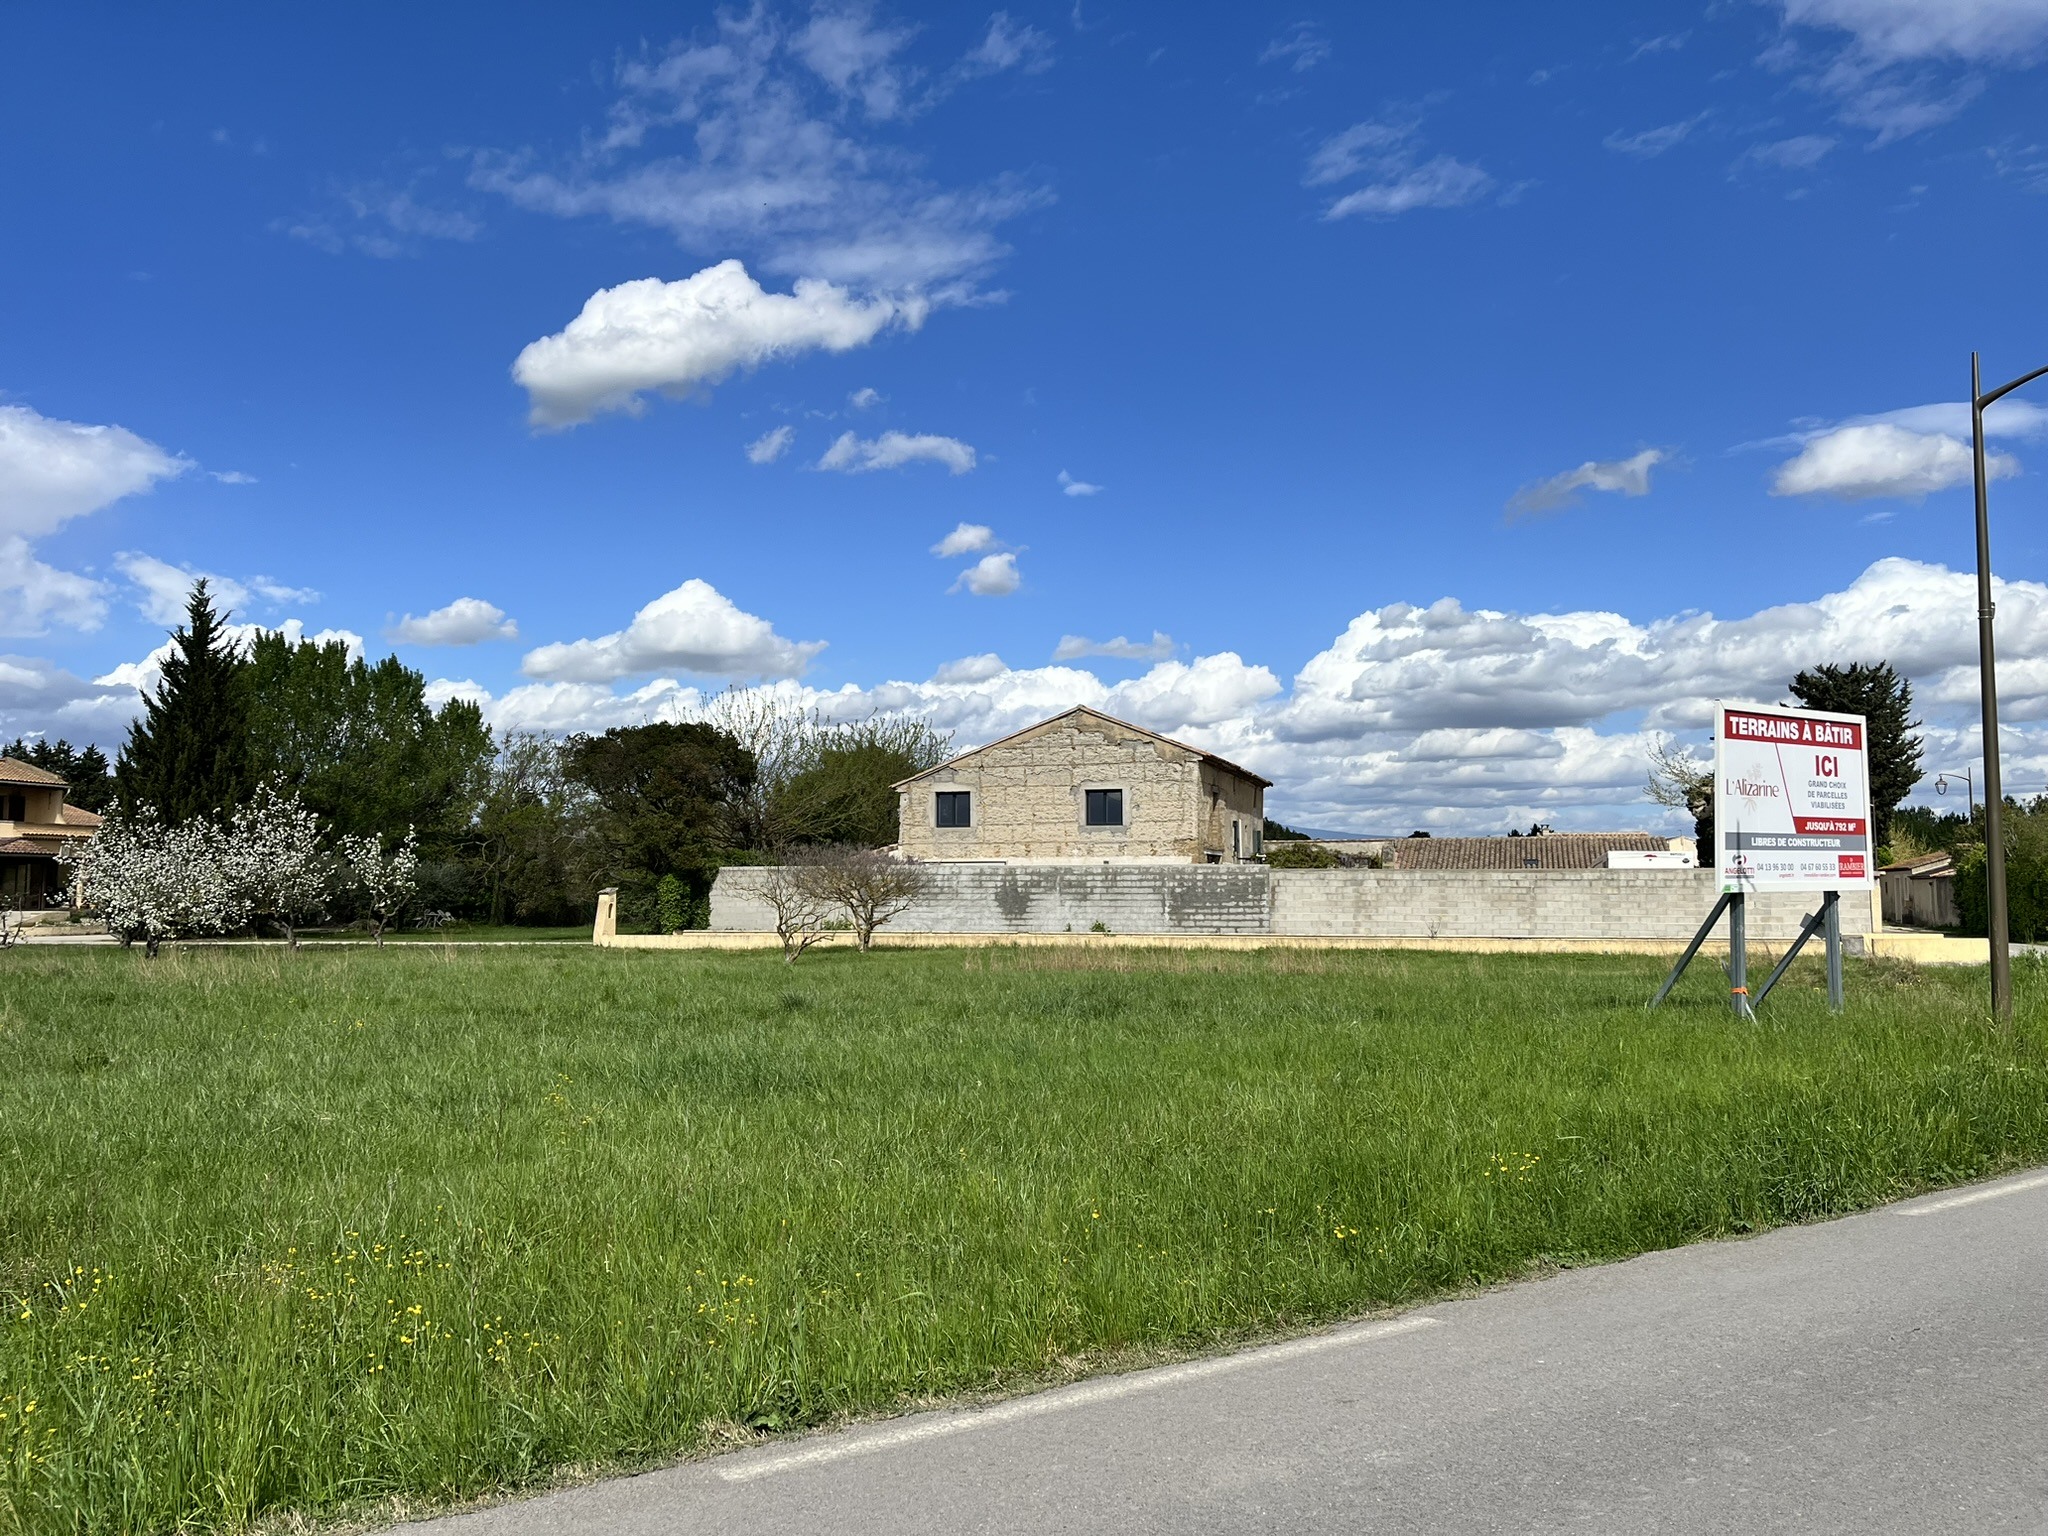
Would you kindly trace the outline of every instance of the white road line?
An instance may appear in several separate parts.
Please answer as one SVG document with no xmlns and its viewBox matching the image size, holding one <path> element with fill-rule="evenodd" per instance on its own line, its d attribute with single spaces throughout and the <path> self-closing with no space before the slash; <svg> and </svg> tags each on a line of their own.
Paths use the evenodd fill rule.
<svg viewBox="0 0 2048 1536">
<path fill-rule="evenodd" d="M 2048 1171 L 1996 1186 L 1935 1200 L 1922 1204 L 1897 1208 L 1895 1214 L 1906 1216 L 1922 1216 L 1998 1198 L 2048 1185 Z"/>
<path fill-rule="evenodd" d="M 1241 1369 L 1368 1342 L 1438 1325 L 1438 1318 L 1413 1315 L 1321 1334 L 1237 1354 L 1105 1379 L 1004 1402 L 983 1410 L 968 1410 L 864 1434 L 857 1432 L 780 1455 L 733 1461 L 716 1469 L 725 1481 L 747 1481 L 786 1471 L 895 1448 L 968 1431 L 999 1426 L 1105 1402 Z"/>
</svg>

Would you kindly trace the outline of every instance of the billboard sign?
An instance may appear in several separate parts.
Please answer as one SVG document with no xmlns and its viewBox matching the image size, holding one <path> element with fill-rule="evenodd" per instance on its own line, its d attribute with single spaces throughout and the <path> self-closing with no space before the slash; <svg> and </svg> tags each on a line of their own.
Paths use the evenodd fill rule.
<svg viewBox="0 0 2048 1536">
<path fill-rule="evenodd" d="M 1716 867 L 1722 892 L 1868 890 L 1875 880 L 1868 791 L 1867 731 L 1864 717 L 1768 707 L 1717 705 L 1714 813 Z"/>
</svg>

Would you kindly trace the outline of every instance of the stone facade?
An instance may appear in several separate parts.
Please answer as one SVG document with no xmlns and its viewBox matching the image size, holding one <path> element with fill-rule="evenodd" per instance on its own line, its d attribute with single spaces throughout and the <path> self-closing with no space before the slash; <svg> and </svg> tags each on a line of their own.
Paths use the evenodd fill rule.
<svg viewBox="0 0 2048 1536">
<path fill-rule="evenodd" d="M 1713 872 L 1686 869 L 1556 871 L 1275 870 L 1259 865 L 1225 868 L 1013 863 L 942 865 L 932 871 L 932 891 L 892 923 L 890 932 L 978 935 L 1110 932 L 1114 934 L 1449 941 L 1660 942 L 1676 949 L 1690 939 L 1718 897 Z M 734 866 L 721 870 L 712 890 L 711 929 L 729 933 L 772 930 L 773 916 L 758 894 L 761 868 Z M 1787 893 L 1749 898 L 1748 927 L 1752 940 L 1777 944 L 1796 936 L 1803 915 L 1818 909 L 1818 895 Z M 1876 932 L 1872 899 L 1845 892 L 1841 915 L 1845 935 Z"/>
<path fill-rule="evenodd" d="M 1079 708 L 954 759 L 900 784 L 900 852 L 931 862 L 1024 860 L 1104 863 L 1248 864 L 1263 856 L 1263 793 L 1269 782 L 1216 756 L 1086 708 Z M 1089 791 L 1113 792 L 1117 820 L 1090 825 Z"/>
</svg>

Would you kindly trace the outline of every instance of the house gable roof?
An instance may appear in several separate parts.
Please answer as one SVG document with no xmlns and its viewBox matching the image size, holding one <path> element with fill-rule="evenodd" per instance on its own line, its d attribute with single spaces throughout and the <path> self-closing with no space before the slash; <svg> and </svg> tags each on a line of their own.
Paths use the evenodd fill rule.
<svg viewBox="0 0 2048 1536">
<path fill-rule="evenodd" d="M 46 788 L 53 787 L 68 787 L 67 781 L 57 775 L 27 762 L 9 757 L 0 757 L 0 783 Z"/>
<path fill-rule="evenodd" d="M 1272 781 L 1215 754 L 1085 705 L 1075 707 L 963 753 L 899 782 L 891 787 L 900 789 L 950 769 L 961 763 L 1064 720 L 1077 716 L 1085 716 L 1179 750 L 1261 787 L 1271 787 Z"/>
</svg>

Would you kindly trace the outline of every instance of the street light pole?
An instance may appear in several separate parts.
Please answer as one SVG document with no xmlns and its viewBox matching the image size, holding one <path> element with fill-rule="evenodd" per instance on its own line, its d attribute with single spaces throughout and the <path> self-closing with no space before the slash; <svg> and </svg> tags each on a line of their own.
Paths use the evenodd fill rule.
<svg viewBox="0 0 2048 1536">
<path fill-rule="evenodd" d="M 2001 397 L 2048 372 L 2048 367 L 2040 368 L 1987 393 L 1982 390 L 1979 357 L 1973 351 L 1971 392 L 1975 493 L 1979 637 L 1986 813 L 1987 930 L 1989 946 L 1991 998 L 1994 1017 L 2002 1023 L 2011 1019 L 2012 1005 L 2005 849 L 2002 832 L 2002 793 L 1999 753 L 1985 443 L 1984 411 Z"/>
</svg>

